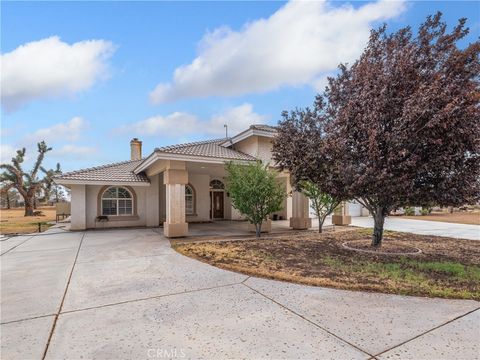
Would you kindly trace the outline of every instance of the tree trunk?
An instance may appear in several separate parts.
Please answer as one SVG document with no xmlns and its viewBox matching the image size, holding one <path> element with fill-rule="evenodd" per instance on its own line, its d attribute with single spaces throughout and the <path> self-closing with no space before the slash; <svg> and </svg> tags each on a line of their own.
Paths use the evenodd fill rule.
<svg viewBox="0 0 480 360">
<path fill-rule="evenodd" d="M 11 208 L 10 203 L 10 198 L 8 190 L 6 193 L 6 201 L 7 209 L 10 209 Z"/>
<path fill-rule="evenodd" d="M 33 216 L 34 208 L 34 198 L 32 197 L 28 198 L 25 198 L 25 215 L 23 216 Z"/>
<path fill-rule="evenodd" d="M 322 231 L 324 219 L 322 219 L 319 212 L 317 212 L 317 217 L 319 222 L 319 226 L 318 231 L 320 233 L 322 233 Z"/>
<path fill-rule="evenodd" d="M 256 232 L 256 238 L 260 238 L 261 236 L 261 231 L 262 223 L 258 223 L 260 224 L 255 224 Z"/>
<path fill-rule="evenodd" d="M 372 237 L 372 241 L 371 245 L 375 247 L 380 247 L 382 243 L 384 226 L 385 217 L 385 213 L 384 209 L 379 207 L 373 215 L 374 219 L 374 228 Z"/>
</svg>

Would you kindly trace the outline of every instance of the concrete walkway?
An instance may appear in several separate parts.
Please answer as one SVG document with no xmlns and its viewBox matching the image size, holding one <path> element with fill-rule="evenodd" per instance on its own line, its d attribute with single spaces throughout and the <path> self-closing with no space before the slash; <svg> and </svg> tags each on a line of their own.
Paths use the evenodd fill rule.
<svg viewBox="0 0 480 360">
<path fill-rule="evenodd" d="M 407 219 L 396 217 L 387 217 L 386 219 L 384 228 L 388 230 L 415 233 L 415 234 L 440 236 L 474 240 L 480 240 L 480 225 L 476 225 L 460 224 L 440 222 L 411 219 Z M 352 217 L 352 226 L 373 228 L 373 217 Z"/>
<path fill-rule="evenodd" d="M 150 359 L 174 358 L 235 359 L 389 359 L 474 359 L 479 357 L 480 313 L 479 302 L 421 298 L 346 291 L 305 286 L 255 278 L 218 269 L 183 256 L 173 251 L 165 238 L 152 229 L 69 232 L 54 229 L 40 235 L 19 237 L 1 241 L 1 359 Z"/>
</svg>

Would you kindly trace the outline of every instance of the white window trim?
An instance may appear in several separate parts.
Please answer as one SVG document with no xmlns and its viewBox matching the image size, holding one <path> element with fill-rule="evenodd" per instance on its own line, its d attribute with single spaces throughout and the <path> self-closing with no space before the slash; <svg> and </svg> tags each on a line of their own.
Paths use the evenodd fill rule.
<svg viewBox="0 0 480 360">
<path fill-rule="evenodd" d="M 100 198 L 100 205 L 101 215 L 104 216 L 133 216 L 135 213 L 134 208 L 135 204 L 134 201 L 134 197 L 132 193 L 127 187 L 119 186 L 110 186 L 105 189 L 102 194 Z M 104 198 L 103 195 L 112 188 L 116 188 L 116 189 L 120 188 L 124 189 L 130 194 L 130 198 Z M 108 215 L 104 214 L 103 209 L 103 200 L 116 200 L 117 204 L 116 209 L 117 213 L 115 214 L 110 214 Z M 121 200 L 128 200 L 128 199 L 132 201 L 131 213 L 127 214 L 119 214 L 119 206 L 118 201 Z M 118 191 L 117 189 L 117 193 L 118 195 Z"/>
<path fill-rule="evenodd" d="M 185 215 L 190 216 L 194 216 L 195 214 L 195 199 L 195 190 L 193 186 L 189 184 L 186 184 L 185 187 L 189 187 L 192 191 L 192 194 L 187 194 L 185 190 Z M 188 196 L 192 198 L 192 205 L 191 212 L 187 212 L 187 208 L 186 203 L 187 205 L 186 197 Z"/>
<path fill-rule="evenodd" d="M 225 191 L 225 184 L 222 180 L 218 179 L 214 178 L 216 179 L 212 179 L 209 183 L 209 187 L 210 191 Z M 214 182 L 215 181 L 220 182 L 222 184 L 223 188 L 216 188 L 212 187 L 212 182 Z"/>
</svg>

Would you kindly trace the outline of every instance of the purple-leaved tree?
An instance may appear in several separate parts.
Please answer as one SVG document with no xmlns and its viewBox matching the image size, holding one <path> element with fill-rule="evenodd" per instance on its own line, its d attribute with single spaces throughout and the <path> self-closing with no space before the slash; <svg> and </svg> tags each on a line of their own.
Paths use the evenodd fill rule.
<svg viewBox="0 0 480 360">
<path fill-rule="evenodd" d="M 324 191 L 339 200 L 356 199 L 366 207 L 374 217 L 373 246 L 381 246 L 385 217 L 395 208 L 408 205 L 427 205 L 454 206 L 477 201 L 480 196 L 480 64 L 479 60 L 480 42 L 476 41 L 462 48 L 458 44 L 468 32 L 463 18 L 450 33 L 441 18 L 441 12 L 427 18 L 414 37 L 409 26 L 389 35 L 385 27 L 372 31 L 369 42 L 361 56 L 352 66 L 340 65 L 338 76 L 330 79 L 324 93 L 317 96 L 314 108 L 284 113 L 274 145 L 274 157 L 280 166 L 291 171 L 295 183 L 306 179 L 315 183 Z"/>
</svg>

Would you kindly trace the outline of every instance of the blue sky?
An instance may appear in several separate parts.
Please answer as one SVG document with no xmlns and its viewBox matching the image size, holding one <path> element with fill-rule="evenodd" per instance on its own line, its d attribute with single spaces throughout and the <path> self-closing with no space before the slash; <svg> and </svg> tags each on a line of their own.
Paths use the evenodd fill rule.
<svg viewBox="0 0 480 360">
<path fill-rule="evenodd" d="M 307 3 L 263 2 L 4 2 L 1 6 L 2 95 L 1 129 L 2 161 L 10 158 L 14 149 L 24 146 L 32 153 L 38 140 L 44 139 L 55 149 L 48 156 L 46 166 L 53 166 L 58 160 L 65 171 L 128 159 L 130 138 L 139 137 L 144 143 L 144 156 L 159 146 L 200 139 L 222 137 L 224 133 L 223 124 L 228 123 L 231 134 L 254 122 L 275 124 L 280 118 L 281 111 L 310 105 L 319 89 L 323 88 L 325 76 L 334 73 L 338 62 L 352 62 L 360 53 L 368 38 L 368 30 L 386 21 L 390 31 L 410 24 L 414 29 L 429 15 L 440 9 L 449 25 L 454 25 L 459 17 L 467 17 L 471 33 L 462 45 L 479 38 L 479 2 L 311 2 Z"/>
</svg>

